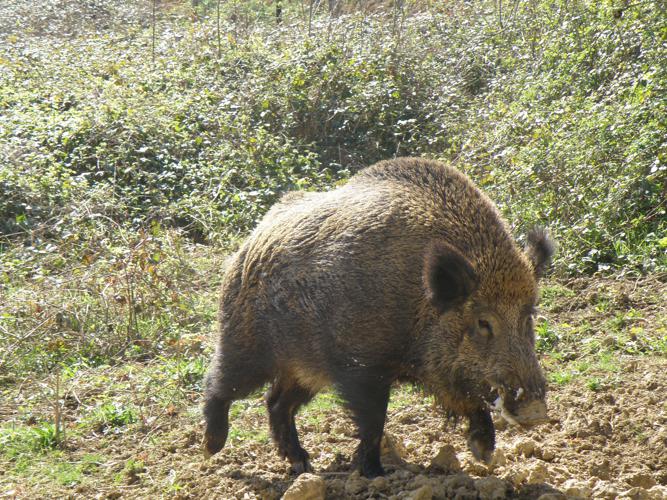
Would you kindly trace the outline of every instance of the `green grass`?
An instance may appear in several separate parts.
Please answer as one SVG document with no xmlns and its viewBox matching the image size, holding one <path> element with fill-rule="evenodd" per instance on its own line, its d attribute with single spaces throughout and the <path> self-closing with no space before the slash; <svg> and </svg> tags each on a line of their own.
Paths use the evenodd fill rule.
<svg viewBox="0 0 667 500">
<path fill-rule="evenodd" d="M 235 401 L 231 405 L 229 414 L 230 422 L 239 416 L 248 412 L 258 414 L 266 411 L 264 400 L 261 395 L 256 393 L 254 396 L 252 395 L 247 398 Z"/>
<path fill-rule="evenodd" d="M 122 471 L 114 475 L 114 481 L 118 484 L 137 481 L 139 474 L 146 472 L 146 468 L 144 462 L 140 460 L 133 458 L 129 458 L 125 463 Z"/>
<path fill-rule="evenodd" d="M 97 473 L 99 466 L 107 461 L 101 455 L 95 454 L 87 454 L 79 462 L 73 463 L 69 463 L 66 456 L 52 456 L 51 461 L 41 466 L 42 471 L 47 478 L 52 480 L 63 486 L 72 486 L 86 481 L 86 478 Z"/>
<path fill-rule="evenodd" d="M 58 448 L 59 442 L 55 427 L 51 424 L 46 422 L 29 427 L 0 427 L 0 453 L 9 460 L 16 460 L 26 456 L 30 456 L 36 453 L 43 452 Z"/>
<path fill-rule="evenodd" d="M 5 472 L 9 478 L 16 477 L 33 484 L 51 481 L 63 486 L 70 486 L 83 482 L 86 477 L 96 472 L 100 464 L 104 463 L 105 459 L 102 455 L 95 453 L 86 454 L 78 460 L 73 463 L 68 453 L 59 449 L 60 442 L 56 437 L 55 430 L 52 424 L 44 423 L 31 426 L 0 427 L 0 458 L 4 459 L 10 467 Z"/>
<path fill-rule="evenodd" d="M 341 407 L 344 403 L 338 394 L 332 390 L 326 390 L 316 395 L 316 396 L 302 411 L 310 415 L 319 414 L 325 414 L 334 408 Z"/>
<path fill-rule="evenodd" d="M 566 297 L 573 297 L 577 294 L 572 290 L 558 283 L 554 283 L 542 287 L 540 290 L 540 306 L 548 310 L 560 299 Z"/>
<path fill-rule="evenodd" d="M 602 387 L 603 383 L 601 379 L 598 377 L 592 377 L 587 380 L 586 385 L 591 391 L 595 392 L 599 391 Z"/>
<path fill-rule="evenodd" d="M 571 382 L 575 377 L 575 373 L 570 371 L 562 370 L 560 371 L 547 373 L 547 378 L 548 382 L 558 385 L 565 385 Z"/>
<path fill-rule="evenodd" d="M 96 431 L 104 433 L 128 426 L 137 422 L 138 418 L 137 412 L 132 406 L 117 402 L 106 402 L 94 410 L 90 417 L 90 424 Z"/>
<path fill-rule="evenodd" d="M 199 392 L 203 389 L 202 385 L 208 364 L 208 359 L 202 357 L 198 357 L 194 359 L 180 359 L 169 362 L 169 360 L 165 360 L 165 371 L 176 381 L 179 386 L 186 389 L 195 390 Z"/>
<path fill-rule="evenodd" d="M 266 444 L 270 442 L 269 432 L 266 428 L 252 429 L 235 427 L 232 422 L 231 424 L 228 436 L 228 441 L 231 446 L 239 445 L 243 445 L 245 442 L 250 441 L 262 444 Z"/>
<path fill-rule="evenodd" d="M 543 320 L 536 325 L 535 328 L 536 345 L 535 346 L 538 353 L 543 353 L 553 351 L 557 346 L 560 340 L 560 337 L 556 330 L 551 326 L 547 320 Z"/>
<path fill-rule="evenodd" d="M 622 372 L 623 366 L 618 352 L 614 351 L 602 351 L 592 354 L 587 354 L 570 361 L 558 360 L 557 362 L 549 364 L 546 371 L 547 379 L 550 383 L 557 385 L 567 385 L 574 382 L 583 382 L 586 387 L 593 391 L 597 391 L 605 385 L 611 383 L 615 384 L 615 376 Z"/>
<path fill-rule="evenodd" d="M 621 366 L 619 362 L 619 358 L 617 353 L 611 352 L 602 352 L 597 358 L 596 362 L 596 366 L 601 370 L 614 373 L 621 371 Z"/>
<path fill-rule="evenodd" d="M 406 407 L 417 402 L 433 402 L 433 396 L 425 392 L 419 387 L 409 384 L 401 384 L 394 387 L 391 392 L 390 399 L 388 407 L 390 410 L 394 410 Z"/>
</svg>

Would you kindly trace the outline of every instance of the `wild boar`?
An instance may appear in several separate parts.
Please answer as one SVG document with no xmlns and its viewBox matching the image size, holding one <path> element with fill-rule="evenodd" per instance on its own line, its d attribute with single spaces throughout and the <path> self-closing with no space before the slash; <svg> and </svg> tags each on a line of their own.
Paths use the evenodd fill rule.
<svg viewBox="0 0 667 500">
<path fill-rule="evenodd" d="M 528 425 L 546 417 L 545 381 L 535 353 L 533 319 L 538 297 L 537 281 L 550 260 L 555 246 L 543 229 L 529 233 L 525 250 L 520 249 L 494 204 L 464 174 L 450 166 L 431 160 L 405 158 L 382 162 L 358 172 L 346 185 L 325 193 L 290 192 L 272 208 L 229 263 L 222 285 L 219 318 L 219 341 L 206 382 L 204 412 L 206 424 L 204 448 L 211 455 L 223 448 L 227 437 L 229 405 L 270 381 L 267 404 L 273 439 L 296 473 L 311 470 L 307 453 L 300 445 L 294 420 L 296 412 L 324 387 L 333 386 L 343 398 L 358 428 L 360 443 L 357 451 L 361 472 L 368 477 L 381 476 L 380 445 L 392 383 L 405 381 L 417 384 L 436 396 L 448 412 L 469 419 L 468 444 L 476 458 L 490 461 L 495 445 L 495 433 L 490 411 L 493 402 L 512 421 Z"/>
</svg>

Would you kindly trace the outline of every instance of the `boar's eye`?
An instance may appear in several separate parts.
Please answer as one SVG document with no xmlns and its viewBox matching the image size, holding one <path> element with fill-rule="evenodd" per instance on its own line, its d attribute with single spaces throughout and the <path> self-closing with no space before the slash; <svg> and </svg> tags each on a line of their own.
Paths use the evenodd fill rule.
<svg viewBox="0 0 667 500">
<path fill-rule="evenodd" d="M 483 319 L 479 319 L 481 320 L 478 320 L 478 329 L 479 333 L 483 335 L 484 337 L 489 338 L 493 335 L 493 333 L 491 325 L 489 321 Z"/>
</svg>

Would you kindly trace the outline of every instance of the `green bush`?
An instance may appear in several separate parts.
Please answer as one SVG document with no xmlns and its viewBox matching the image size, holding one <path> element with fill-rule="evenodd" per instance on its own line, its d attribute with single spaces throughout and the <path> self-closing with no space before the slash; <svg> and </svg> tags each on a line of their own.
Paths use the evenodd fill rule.
<svg viewBox="0 0 667 500">
<path fill-rule="evenodd" d="M 242 25 L 228 10 L 222 13 L 224 42 L 218 59 L 214 18 L 201 17 L 193 24 L 178 17 L 170 22 L 173 35 L 160 24 L 155 66 L 150 65 L 146 44 L 150 33 L 136 25 L 120 43 L 107 36 L 75 38 L 53 51 L 48 40 L 30 39 L 35 47 L 26 54 L 24 41 L 16 35 L 4 48 L 0 107 L 4 115 L 0 138 L 7 160 L 0 169 L 0 218 L 4 234 L 24 233 L 48 226 L 39 235 L 54 240 L 78 226 L 67 217 L 95 205 L 92 214 L 139 227 L 153 222 L 185 228 L 196 241 L 229 241 L 245 234 L 284 190 L 324 189 L 367 164 L 396 155 L 428 155 L 457 162 L 490 192 L 520 229 L 538 222 L 552 227 L 560 242 L 559 267 L 564 273 L 613 268 L 648 271 L 665 265 L 666 118 L 665 9 L 653 1 L 627 7 L 618 18 L 611 3 L 520 3 L 501 26 L 497 13 L 461 4 L 447 12 L 420 12 L 397 24 L 396 13 L 315 18 L 308 34 L 294 12 L 277 30 L 269 13 L 253 3 Z M 203 15 L 214 15 L 214 5 L 202 3 Z"/>
<path fill-rule="evenodd" d="M 8 428 L 0 428 L 0 453 L 9 459 L 15 461 L 19 461 L 23 456 L 38 452 L 45 451 L 57 448 L 60 444 L 60 438 L 53 424 L 43 423 L 32 427 Z"/>
<path fill-rule="evenodd" d="M 117 402 L 107 402 L 98 407 L 91 417 L 91 421 L 95 429 L 100 432 L 106 432 L 128 426 L 136 422 L 137 418 L 136 411 L 131 407 L 125 406 Z"/>
<path fill-rule="evenodd" d="M 207 330 L 215 306 L 210 291 L 219 278 L 215 247 L 234 247 L 284 191 L 329 189 L 372 162 L 397 155 L 422 155 L 454 162 L 476 180 L 500 206 L 520 235 L 533 224 L 550 226 L 559 244 L 556 273 L 604 272 L 643 273 L 667 271 L 667 12 L 660 2 L 517 2 L 501 16 L 492 3 L 449 2 L 429 9 L 419 1 L 362 15 L 348 2 L 338 18 L 317 11 L 312 19 L 294 2 L 285 2 L 282 25 L 275 25 L 273 7 L 261 2 L 222 2 L 221 32 L 217 33 L 216 2 L 178 3 L 158 13 L 154 54 L 149 10 L 135 6 L 130 23 L 121 3 L 109 0 L 95 11 L 95 30 L 73 29 L 69 35 L 39 28 L 39 18 L 63 29 L 72 19 L 72 2 L 63 0 L 61 13 L 42 1 L 20 7 L 35 14 L 15 21 L 0 48 L 0 290 L 0 370 L 48 369 L 63 362 L 103 363 L 116 356 L 151 357 L 174 338 Z M 7 20 L 17 17 L 9 7 L 0 6 Z M 125 22 L 102 22 L 115 16 Z"/>
</svg>

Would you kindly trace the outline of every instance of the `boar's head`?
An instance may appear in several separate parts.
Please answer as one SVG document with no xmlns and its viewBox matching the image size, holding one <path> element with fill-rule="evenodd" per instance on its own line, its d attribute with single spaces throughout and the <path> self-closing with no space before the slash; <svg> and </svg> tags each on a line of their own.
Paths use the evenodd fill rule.
<svg viewBox="0 0 667 500">
<path fill-rule="evenodd" d="M 537 282 L 547 266 L 555 248 L 545 231 L 537 229 L 528 234 L 526 249 L 523 253 L 515 246 L 499 246 L 472 262 L 460 251 L 443 241 L 434 242 L 426 255 L 423 279 L 427 296 L 438 314 L 437 324 L 428 339 L 428 383 L 445 404 L 456 413 L 466 415 L 495 406 L 509 422 L 527 427 L 546 420 L 545 390 L 546 383 L 535 352 L 534 318 L 538 297 Z"/>
</svg>

